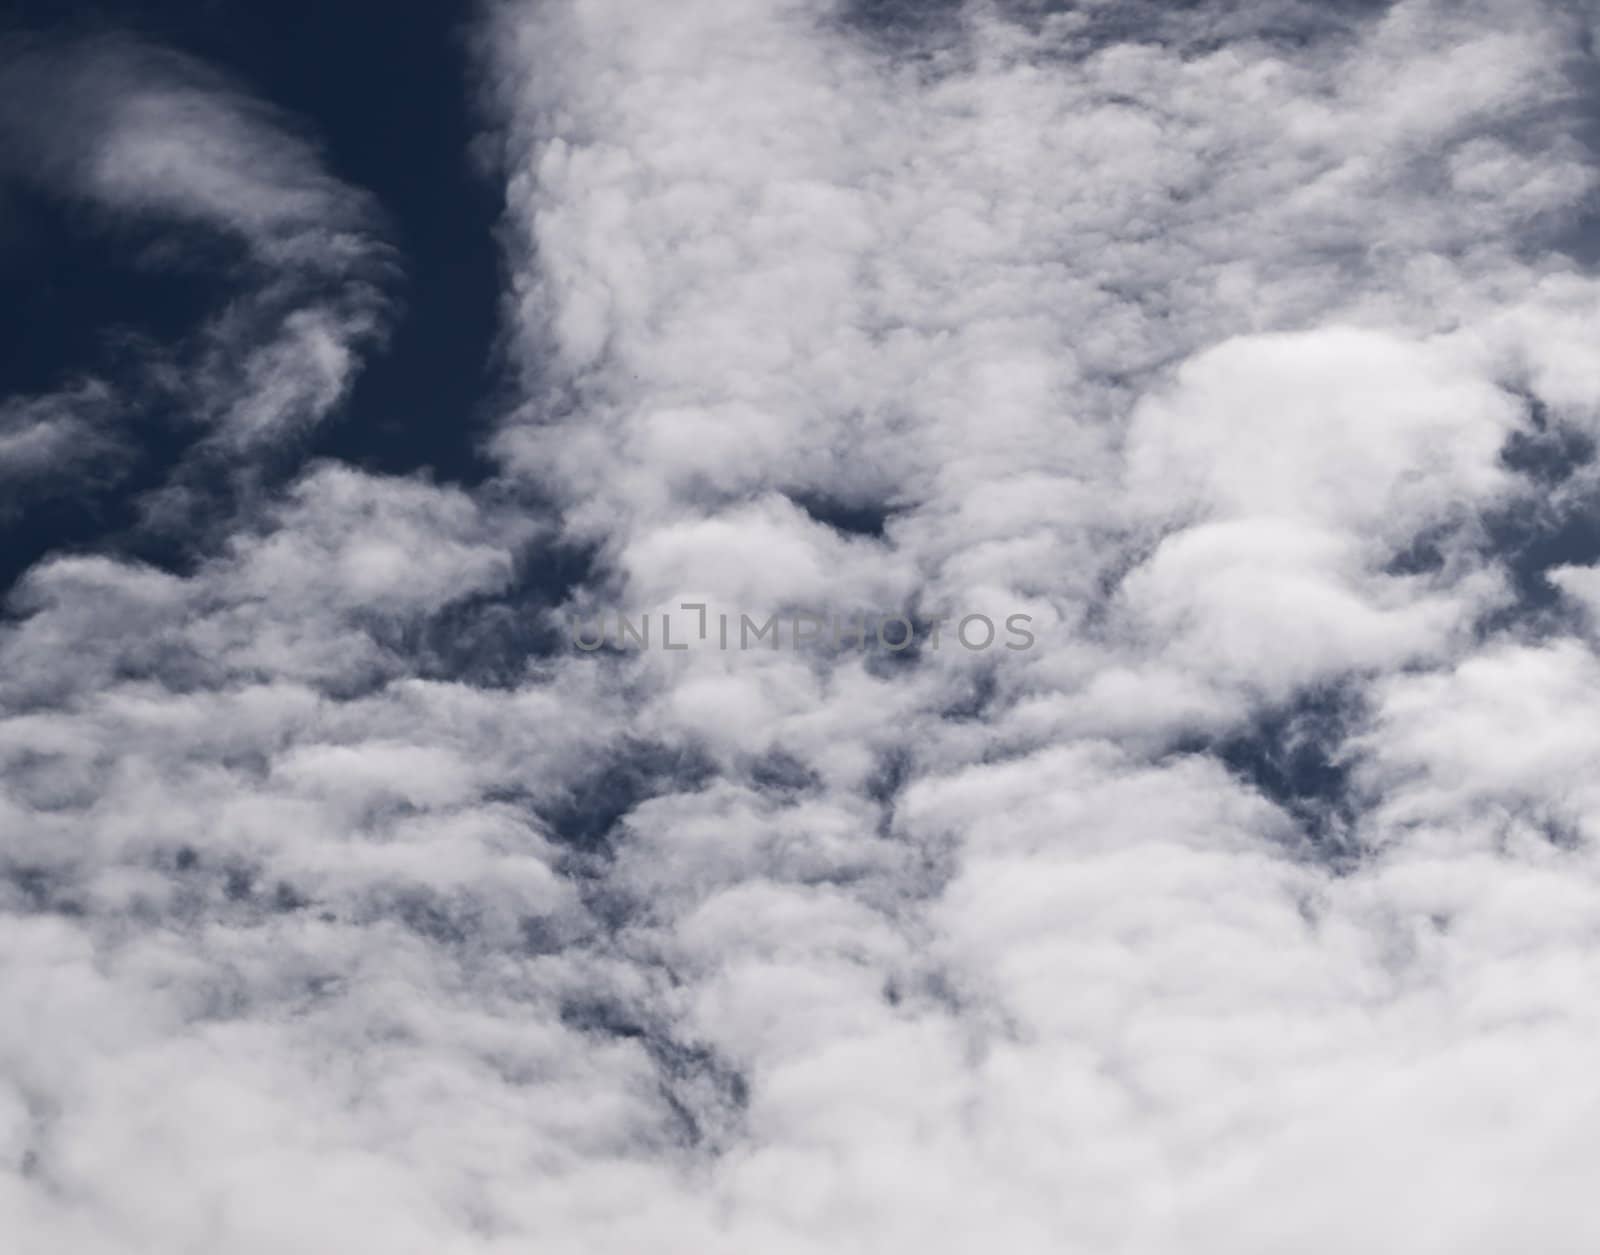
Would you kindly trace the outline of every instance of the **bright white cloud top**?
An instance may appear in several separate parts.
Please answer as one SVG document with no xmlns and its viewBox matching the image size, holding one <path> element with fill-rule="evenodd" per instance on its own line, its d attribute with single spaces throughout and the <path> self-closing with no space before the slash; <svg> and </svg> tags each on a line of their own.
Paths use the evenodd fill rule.
<svg viewBox="0 0 1600 1255">
<path fill-rule="evenodd" d="M 1332 13 L 1272 2 L 1158 13 L 1137 4 L 870 6 L 808 0 L 502 2 L 483 17 L 480 61 L 507 198 L 508 338 L 526 386 L 494 439 L 501 477 L 474 493 L 319 464 L 273 500 L 251 500 L 192 574 L 63 554 L 28 574 L 0 640 L 0 1224 L 24 1252 L 812 1253 L 1592 1252 L 1600 1240 L 1591 1182 L 1600 1161 L 1600 634 L 1600 569 L 1524 570 L 1517 537 L 1591 506 L 1592 465 L 1546 466 L 1528 450 L 1600 438 L 1599 284 L 1589 270 L 1600 79 L 1588 6 L 1547 0 L 1404 0 Z M 264 109 L 162 61 L 117 54 L 133 86 L 97 104 L 70 177 L 113 209 L 221 219 L 257 252 L 287 336 L 231 354 L 199 391 L 228 457 L 247 468 L 264 432 L 325 413 L 383 320 L 375 286 L 328 297 L 323 276 L 382 267 L 369 209 Z M 565 642 L 568 612 L 666 609 L 688 600 L 733 613 L 834 607 L 1033 616 L 1037 647 L 1021 652 L 811 650 L 579 653 Z M 82 405 L 57 397 L 0 410 L 0 457 L 71 472 Z M 591 573 L 554 609 L 526 588 L 526 562 L 557 543 L 594 554 Z"/>
</svg>

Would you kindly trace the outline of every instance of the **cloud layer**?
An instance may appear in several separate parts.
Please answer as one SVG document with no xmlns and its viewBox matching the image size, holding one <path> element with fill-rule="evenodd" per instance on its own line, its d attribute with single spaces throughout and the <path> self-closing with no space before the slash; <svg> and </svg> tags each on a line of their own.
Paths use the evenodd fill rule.
<svg viewBox="0 0 1600 1255">
<path fill-rule="evenodd" d="M 481 65 L 507 204 L 507 336 L 524 388 L 494 440 L 500 477 L 472 492 L 319 464 L 235 514 L 221 543 L 181 574 L 82 553 L 43 561 L 16 590 L 0 647 L 0 1217 L 38 1251 L 759 1252 L 1590 1250 L 1600 901 L 1595 553 L 1555 544 L 1590 509 L 1600 381 L 1590 350 L 1600 287 L 1575 257 L 1592 220 L 1597 73 L 1583 6 L 1513 0 L 1337 6 L 873 5 L 801 0 L 507 0 L 483 13 Z M 227 474 L 248 476 L 272 438 L 331 409 L 382 321 L 373 212 L 262 108 L 157 55 L 116 50 L 86 81 L 110 84 L 34 169 L 107 207 L 226 230 L 267 278 L 201 336 L 191 408 Z M 662 611 L 689 601 L 731 613 L 1030 614 L 1038 644 L 1014 654 L 937 650 L 574 651 L 569 614 Z M 88 387 L 0 411 L 5 473 L 76 474 L 75 415 L 117 403 Z"/>
</svg>

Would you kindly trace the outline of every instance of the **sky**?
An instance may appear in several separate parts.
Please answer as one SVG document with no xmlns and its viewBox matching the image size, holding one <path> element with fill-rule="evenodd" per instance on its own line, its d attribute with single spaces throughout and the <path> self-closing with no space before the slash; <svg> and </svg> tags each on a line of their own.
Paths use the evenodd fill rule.
<svg viewBox="0 0 1600 1255">
<path fill-rule="evenodd" d="M 1585 0 L 669 0 L 491 0 L 463 5 L 17 0 L 0 7 L 0 1220 L 19 1255 L 813 1253 L 1593 1252 L 1600 1117 L 1600 355 L 1600 11 Z"/>
</svg>

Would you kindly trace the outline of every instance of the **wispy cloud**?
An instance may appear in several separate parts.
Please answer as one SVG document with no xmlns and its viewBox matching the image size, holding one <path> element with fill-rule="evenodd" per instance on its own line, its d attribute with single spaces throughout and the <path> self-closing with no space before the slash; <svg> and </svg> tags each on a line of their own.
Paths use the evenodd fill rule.
<svg viewBox="0 0 1600 1255">
<path fill-rule="evenodd" d="M 114 374 L 87 386 L 106 400 L 96 424 L 97 439 L 108 447 L 125 437 L 135 418 L 154 409 L 177 418 L 178 426 L 210 462 L 209 474 L 309 428 L 333 410 L 348 391 L 363 354 L 381 345 L 390 311 L 394 258 L 382 237 L 380 216 L 368 197 L 326 173 L 314 146 L 286 119 L 202 65 L 177 54 L 122 37 L 64 43 L 13 39 L 1 52 L 0 129 L 8 149 L 3 172 L 68 203 L 87 207 L 108 232 L 135 221 L 154 230 L 144 260 L 151 265 L 224 264 L 231 291 L 227 304 L 177 342 L 146 347 Z M 66 413 L 72 392 L 31 402 L 34 412 Z M 80 458 L 86 446 L 62 431 L 52 444 Z"/>
</svg>

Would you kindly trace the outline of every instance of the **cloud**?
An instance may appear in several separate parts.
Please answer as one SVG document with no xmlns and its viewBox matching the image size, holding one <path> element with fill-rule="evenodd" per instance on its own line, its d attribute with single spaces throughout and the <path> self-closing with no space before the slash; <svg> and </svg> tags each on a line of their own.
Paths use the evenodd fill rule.
<svg viewBox="0 0 1600 1255">
<path fill-rule="evenodd" d="M 232 290 L 224 305 L 177 341 L 163 345 L 136 344 L 133 359 L 112 373 L 30 401 L 36 435 L 30 440 L 29 475 L 68 470 L 92 447 L 123 446 L 125 460 L 144 437 L 135 429 L 179 415 L 178 433 L 207 468 L 168 487 L 163 510 L 203 492 L 198 481 L 238 472 L 241 461 L 297 435 L 333 411 L 349 390 L 363 355 L 382 345 L 392 307 L 393 257 L 382 237 L 380 214 L 367 196 L 328 174 L 314 145 L 277 112 L 192 59 L 121 36 L 58 42 L 12 37 L 0 51 L 0 131 L 8 151 L 0 175 L 89 210 L 104 231 L 149 228 L 145 265 L 183 269 L 221 265 Z M 98 399 L 91 416 L 80 403 L 86 393 Z M 39 110 L 40 98 L 64 102 L 59 109 Z M 21 475 L 22 459 L 13 458 L 11 474 Z M 44 447 L 59 451 L 45 467 Z"/>
<path fill-rule="evenodd" d="M 37 1245 L 90 1252 L 343 1244 L 423 1251 L 1391 1250 L 1589 1250 L 1595 897 L 1593 635 L 1583 620 L 1523 614 L 1520 557 L 1496 546 L 1494 519 L 1536 510 L 1552 492 L 1527 444 L 1582 450 L 1598 410 L 1582 344 L 1598 288 L 1562 248 L 1594 185 L 1581 137 L 1595 68 L 1571 53 L 1582 14 L 1560 3 L 1186 6 L 945 5 L 933 33 L 902 7 L 757 0 L 506 2 L 486 14 L 480 53 L 507 187 L 508 337 L 526 388 L 497 438 L 500 479 L 473 493 L 322 464 L 306 468 L 182 574 L 91 555 L 55 555 L 30 572 L 0 633 L 0 996 L 19 1011 L 0 1028 L 0 1211 Z M 119 206 L 225 224 L 296 293 L 368 261 L 363 211 L 282 139 L 240 164 L 211 141 L 262 115 L 238 104 L 213 133 L 184 73 L 118 122 L 82 185 Z M 687 599 L 761 616 L 788 608 L 1034 615 L 1037 648 L 1009 656 L 940 649 L 579 652 L 550 641 L 567 612 L 666 610 Z M 336 396 L 366 324 L 314 299 L 245 353 L 215 423 L 230 454 Z M 530 572 L 560 544 L 587 560 L 537 590 Z M 1549 578 L 1583 603 L 1591 563 L 1567 556 Z M 462 658 L 495 641 L 494 684 Z M 1580 468 L 1560 481 L 1576 509 L 1591 481 Z"/>
<path fill-rule="evenodd" d="M 0 480 L 7 488 L 9 501 L 2 514 L 12 515 L 30 496 L 61 486 L 61 480 L 106 473 L 117 444 L 107 433 L 112 396 L 109 388 L 100 380 L 87 380 L 72 388 L 40 397 L 11 398 L 0 404 Z"/>
</svg>

